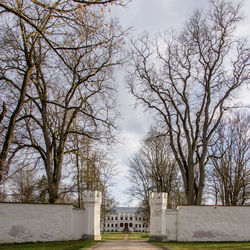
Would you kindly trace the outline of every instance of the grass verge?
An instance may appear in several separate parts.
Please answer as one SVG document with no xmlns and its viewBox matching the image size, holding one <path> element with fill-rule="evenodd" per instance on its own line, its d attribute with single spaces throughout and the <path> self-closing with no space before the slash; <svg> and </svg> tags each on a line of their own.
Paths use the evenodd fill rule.
<svg viewBox="0 0 250 250">
<path fill-rule="evenodd" d="M 149 234 L 143 233 L 135 233 L 137 232 L 128 234 L 128 239 L 131 240 L 148 240 L 149 238 Z"/>
<path fill-rule="evenodd" d="M 3 250 L 17 250 L 21 249 L 30 250 L 36 249 L 43 250 L 76 250 L 85 249 L 90 247 L 97 243 L 97 241 L 60 241 L 56 242 L 47 242 L 29 243 L 25 243 L 5 244 L 0 244 L 0 249 Z"/>
<path fill-rule="evenodd" d="M 124 233 L 116 232 L 107 232 L 105 233 L 101 233 L 101 239 L 102 241 L 117 240 L 123 240 L 125 234 Z"/>
<path fill-rule="evenodd" d="M 142 233 L 138 233 L 134 232 L 130 233 L 112 232 L 105 232 L 107 233 L 102 233 L 101 236 L 102 241 L 117 240 L 123 240 L 125 235 L 128 235 L 128 240 L 148 240 L 149 236 L 149 234 Z"/>
<path fill-rule="evenodd" d="M 217 250 L 221 249 L 224 250 L 231 249 L 238 250 L 245 249 L 243 250 L 250 249 L 250 242 L 156 242 L 150 241 L 150 243 L 163 247 L 169 250 L 203 250 L 201 249 L 210 250 Z"/>
</svg>

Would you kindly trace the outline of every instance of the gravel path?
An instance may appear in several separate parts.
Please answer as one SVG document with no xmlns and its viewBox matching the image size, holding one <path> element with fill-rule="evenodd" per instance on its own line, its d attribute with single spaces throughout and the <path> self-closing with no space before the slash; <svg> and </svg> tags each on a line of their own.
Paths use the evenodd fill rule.
<svg viewBox="0 0 250 250">
<path fill-rule="evenodd" d="M 117 241 L 109 241 L 101 242 L 97 244 L 91 248 L 89 249 L 93 249 L 112 250 L 142 250 L 146 249 L 147 250 L 155 250 L 164 249 L 157 246 L 152 245 L 146 241 L 138 240 L 139 241 L 133 240 L 129 240 L 123 239 L 125 240 Z"/>
</svg>

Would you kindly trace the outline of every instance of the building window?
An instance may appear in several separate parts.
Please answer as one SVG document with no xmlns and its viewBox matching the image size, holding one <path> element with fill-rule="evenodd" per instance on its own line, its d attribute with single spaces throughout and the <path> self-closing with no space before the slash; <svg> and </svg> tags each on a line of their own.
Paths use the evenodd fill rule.
<svg viewBox="0 0 250 250">
<path fill-rule="evenodd" d="M 135 224 L 136 229 L 137 228 L 137 224 Z"/>
<path fill-rule="evenodd" d="M 139 224 L 139 228 L 141 228 L 141 224 Z"/>
<path fill-rule="evenodd" d="M 130 216 L 130 220 L 133 220 L 132 216 L 131 218 Z"/>
<path fill-rule="evenodd" d="M 109 228 L 109 223 L 108 226 Z"/>
<path fill-rule="evenodd" d="M 123 223 L 120 223 L 120 227 L 123 227 Z"/>
<path fill-rule="evenodd" d="M 127 217 L 125 217 L 125 220 L 127 220 Z"/>
<path fill-rule="evenodd" d="M 111 227 L 113 227 L 113 224 L 111 224 Z"/>
<path fill-rule="evenodd" d="M 113 220 L 113 217 L 110 219 Z"/>
<path fill-rule="evenodd" d="M 117 224 L 115 224 L 115 227 L 117 227 Z"/>
<path fill-rule="evenodd" d="M 136 222 L 137 221 L 137 217 L 135 217 Z"/>
<path fill-rule="evenodd" d="M 141 221 L 141 217 L 139 217 L 139 221 Z"/>
<path fill-rule="evenodd" d="M 117 220 L 117 217 L 115 217 L 115 220 Z"/>
<path fill-rule="evenodd" d="M 108 217 L 108 220 L 110 220 L 110 217 Z"/>
<path fill-rule="evenodd" d="M 121 217 L 121 220 L 123 220 L 123 217 Z"/>
<path fill-rule="evenodd" d="M 129 223 L 129 227 L 133 227 L 133 224 L 131 223 Z"/>
</svg>

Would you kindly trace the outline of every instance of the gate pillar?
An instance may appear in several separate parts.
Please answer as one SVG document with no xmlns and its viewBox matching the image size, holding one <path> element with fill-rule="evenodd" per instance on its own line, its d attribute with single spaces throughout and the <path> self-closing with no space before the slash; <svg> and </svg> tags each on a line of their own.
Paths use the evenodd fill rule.
<svg viewBox="0 0 250 250">
<path fill-rule="evenodd" d="M 167 241 L 166 230 L 166 217 L 167 197 L 167 193 L 160 193 L 154 192 L 150 194 L 149 202 L 150 206 L 150 235 L 149 239 L 151 240 L 162 241 Z"/>
<path fill-rule="evenodd" d="M 86 232 L 82 237 L 83 239 L 92 240 L 101 240 L 100 229 L 100 208 L 102 199 L 102 195 L 101 192 L 97 191 L 90 191 L 88 190 L 84 192 L 83 197 L 84 206 L 86 213 L 86 224 L 86 228 L 85 232 Z"/>
</svg>

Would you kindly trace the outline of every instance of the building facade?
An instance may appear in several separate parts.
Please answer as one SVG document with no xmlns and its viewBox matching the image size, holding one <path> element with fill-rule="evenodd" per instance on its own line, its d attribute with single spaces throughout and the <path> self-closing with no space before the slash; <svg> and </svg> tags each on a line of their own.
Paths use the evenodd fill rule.
<svg viewBox="0 0 250 250">
<path fill-rule="evenodd" d="M 134 207 L 115 207 L 112 211 L 106 215 L 105 222 L 104 221 L 105 227 L 103 224 L 102 227 L 104 226 L 104 231 L 107 232 L 144 232 L 148 233 L 150 228 L 149 223 L 149 218 L 143 215 L 142 209 Z"/>
</svg>

